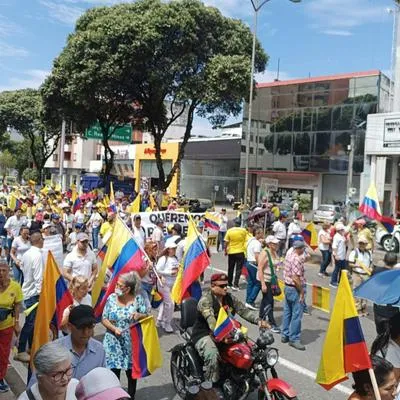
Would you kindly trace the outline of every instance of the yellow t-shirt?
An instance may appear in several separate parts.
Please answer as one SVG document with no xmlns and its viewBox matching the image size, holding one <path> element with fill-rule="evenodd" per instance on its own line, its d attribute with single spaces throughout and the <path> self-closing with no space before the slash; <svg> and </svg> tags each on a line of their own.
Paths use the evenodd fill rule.
<svg viewBox="0 0 400 400">
<path fill-rule="evenodd" d="M 246 241 L 248 233 L 245 228 L 237 227 L 229 228 L 224 239 L 228 243 L 227 250 L 228 254 L 244 253 L 246 249 Z"/>
<path fill-rule="evenodd" d="M 373 236 L 369 228 L 366 227 L 364 228 L 358 232 L 358 238 L 363 237 L 367 239 L 368 240 L 368 244 L 366 248 L 367 250 L 371 250 L 373 245 Z"/>
<path fill-rule="evenodd" d="M 0 308 L 13 309 L 15 304 L 22 302 L 23 298 L 22 290 L 20 285 L 15 281 L 11 280 L 9 285 L 5 291 L 0 293 Z M 5 320 L 0 322 L 0 330 L 2 330 L 14 326 L 14 318 L 10 313 Z"/>
<path fill-rule="evenodd" d="M 279 207 L 275 206 L 271 208 L 271 211 L 274 215 L 276 220 L 277 219 L 278 219 L 280 215 L 280 211 Z"/>
<path fill-rule="evenodd" d="M 112 231 L 113 227 L 113 224 L 109 224 L 111 223 L 107 221 L 101 225 L 100 232 L 100 236 L 103 237 L 105 236 L 108 231 Z"/>
</svg>

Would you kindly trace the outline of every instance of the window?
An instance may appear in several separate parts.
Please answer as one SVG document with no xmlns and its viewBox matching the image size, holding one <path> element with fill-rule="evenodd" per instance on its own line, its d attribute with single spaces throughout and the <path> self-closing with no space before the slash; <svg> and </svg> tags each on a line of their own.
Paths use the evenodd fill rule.
<svg viewBox="0 0 400 400">
<path fill-rule="evenodd" d="M 71 161 L 71 152 L 64 152 L 64 160 L 67 161 Z"/>
<path fill-rule="evenodd" d="M 267 152 L 268 153 L 273 154 L 274 152 L 274 134 L 268 134 L 264 139 L 264 146 Z"/>
<path fill-rule="evenodd" d="M 332 108 L 328 107 L 318 107 L 320 108 L 316 108 L 316 126 L 312 127 L 316 130 L 321 131 L 331 130 L 331 128 Z"/>
<path fill-rule="evenodd" d="M 260 136 L 258 138 L 258 142 L 261 143 L 263 143 L 264 139 L 264 137 Z"/>
<path fill-rule="evenodd" d="M 296 155 L 309 155 L 310 153 L 311 141 L 311 134 L 307 132 L 302 132 L 304 133 L 299 133 L 295 134 L 294 139 L 295 140 L 293 149 L 293 153 Z"/>
<path fill-rule="evenodd" d="M 101 160 L 101 154 L 97 154 L 96 156 L 96 160 Z"/>
<path fill-rule="evenodd" d="M 57 162 L 58 160 L 58 155 L 59 154 L 55 153 L 53 155 L 53 161 Z"/>
<path fill-rule="evenodd" d="M 307 108 L 303 110 L 303 123 L 302 130 L 305 131 L 309 131 L 312 129 L 312 125 L 313 109 L 311 108 Z"/>
<path fill-rule="evenodd" d="M 282 133 L 277 135 L 277 142 L 276 151 L 275 153 L 279 155 L 284 155 L 291 154 L 292 152 L 292 134 L 290 133 Z"/>
<path fill-rule="evenodd" d="M 258 155 L 263 155 L 264 154 L 264 150 L 262 149 L 258 149 Z"/>
<path fill-rule="evenodd" d="M 254 154 L 254 148 L 252 147 L 250 147 L 250 151 L 249 152 L 250 154 Z"/>
<path fill-rule="evenodd" d="M 350 142 L 351 136 L 349 132 L 344 132 L 338 133 L 340 132 L 336 133 L 335 134 L 335 138 L 334 147 L 333 147 L 331 152 L 329 153 L 332 155 L 346 155 L 347 153 L 347 149 L 350 144 Z"/>
<path fill-rule="evenodd" d="M 242 153 L 246 153 L 246 146 L 241 145 L 243 146 L 241 146 L 241 151 Z"/>
<path fill-rule="evenodd" d="M 329 133 L 323 132 L 319 132 L 315 134 L 314 139 L 315 143 L 313 151 L 313 154 L 318 155 L 327 155 L 329 154 L 331 138 L 331 134 Z"/>
<path fill-rule="evenodd" d="M 253 142 L 254 140 L 254 135 L 252 134 L 250 134 L 250 142 Z"/>
</svg>

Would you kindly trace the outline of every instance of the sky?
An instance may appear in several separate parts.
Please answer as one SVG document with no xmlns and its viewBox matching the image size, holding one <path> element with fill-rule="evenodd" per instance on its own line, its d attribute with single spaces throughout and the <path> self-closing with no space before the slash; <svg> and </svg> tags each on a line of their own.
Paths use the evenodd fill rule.
<svg viewBox="0 0 400 400">
<path fill-rule="evenodd" d="M 394 6 L 394 0 L 304 0 L 300 3 L 296 4 L 286 0 L 270 0 L 262 8 L 259 13 L 257 36 L 270 58 L 266 71 L 256 77 L 258 82 L 269 82 L 277 77 L 278 58 L 280 62 L 279 80 L 312 76 L 320 76 L 341 73 L 379 69 L 390 75 L 393 31 L 393 13 L 389 13 Z M 65 45 L 68 33 L 73 32 L 75 21 L 87 8 L 103 5 L 110 5 L 122 2 L 117 0 L 0 0 L 0 91 L 18 89 L 29 87 L 36 88 L 40 85 L 51 70 L 53 61 Z M 217 7 L 227 16 L 241 19 L 253 28 L 253 9 L 250 0 L 204 0 L 204 3 Z M 205 120 L 196 119 L 195 128 L 196 133 L 209 131 L 210 127 Z"/>
</svg>

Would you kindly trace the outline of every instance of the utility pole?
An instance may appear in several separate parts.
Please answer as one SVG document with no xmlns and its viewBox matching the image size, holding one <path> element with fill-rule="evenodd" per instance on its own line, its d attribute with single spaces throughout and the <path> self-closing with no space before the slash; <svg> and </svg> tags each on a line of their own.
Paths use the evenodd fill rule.
<svg viewBox="0 0 400 400">
<path fill-rule="evenodd" d="M 59 164 L 59 182 L 61 186 L 61 190 L 65 192 L 65 184 L 66 180 L 64 178 L 64 155 L 65 139 L 66 123 L 64 119 L 62 122 L 61 133 L 60 144 L 59 159 L 60 163 Z"/>
</svg>

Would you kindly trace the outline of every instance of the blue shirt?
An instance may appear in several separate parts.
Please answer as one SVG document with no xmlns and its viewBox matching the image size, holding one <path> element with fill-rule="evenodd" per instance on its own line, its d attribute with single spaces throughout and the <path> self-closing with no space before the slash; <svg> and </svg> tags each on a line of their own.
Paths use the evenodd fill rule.
<svg viewBox="0 0 400 400">
<path fill-rule="evenodd" d="M 68 335 L 55 340 L 55 342 L 67 348 L 71 352 L 72 358 L 72 363 L 73 373 L 72 378 L 80 379 L 93 369 L 99 367 L 106 367 L 105 358 L 105 352 L 102 343 L 90 337 L 87 347 L 85 351 L 81 354 L 76 353 L 73 349 L 71 339 L 71 335 Z M 36 375 L 34 372 L 29 382 L 28 388 L 37 382 Z"/>
<path fill-rule="evenodd" d="M 0 236 L 7 236 L 7 232 L 4 228 L 6 222 L 6 218 L 4 214 L 0 215 Z"/>
</svg>

